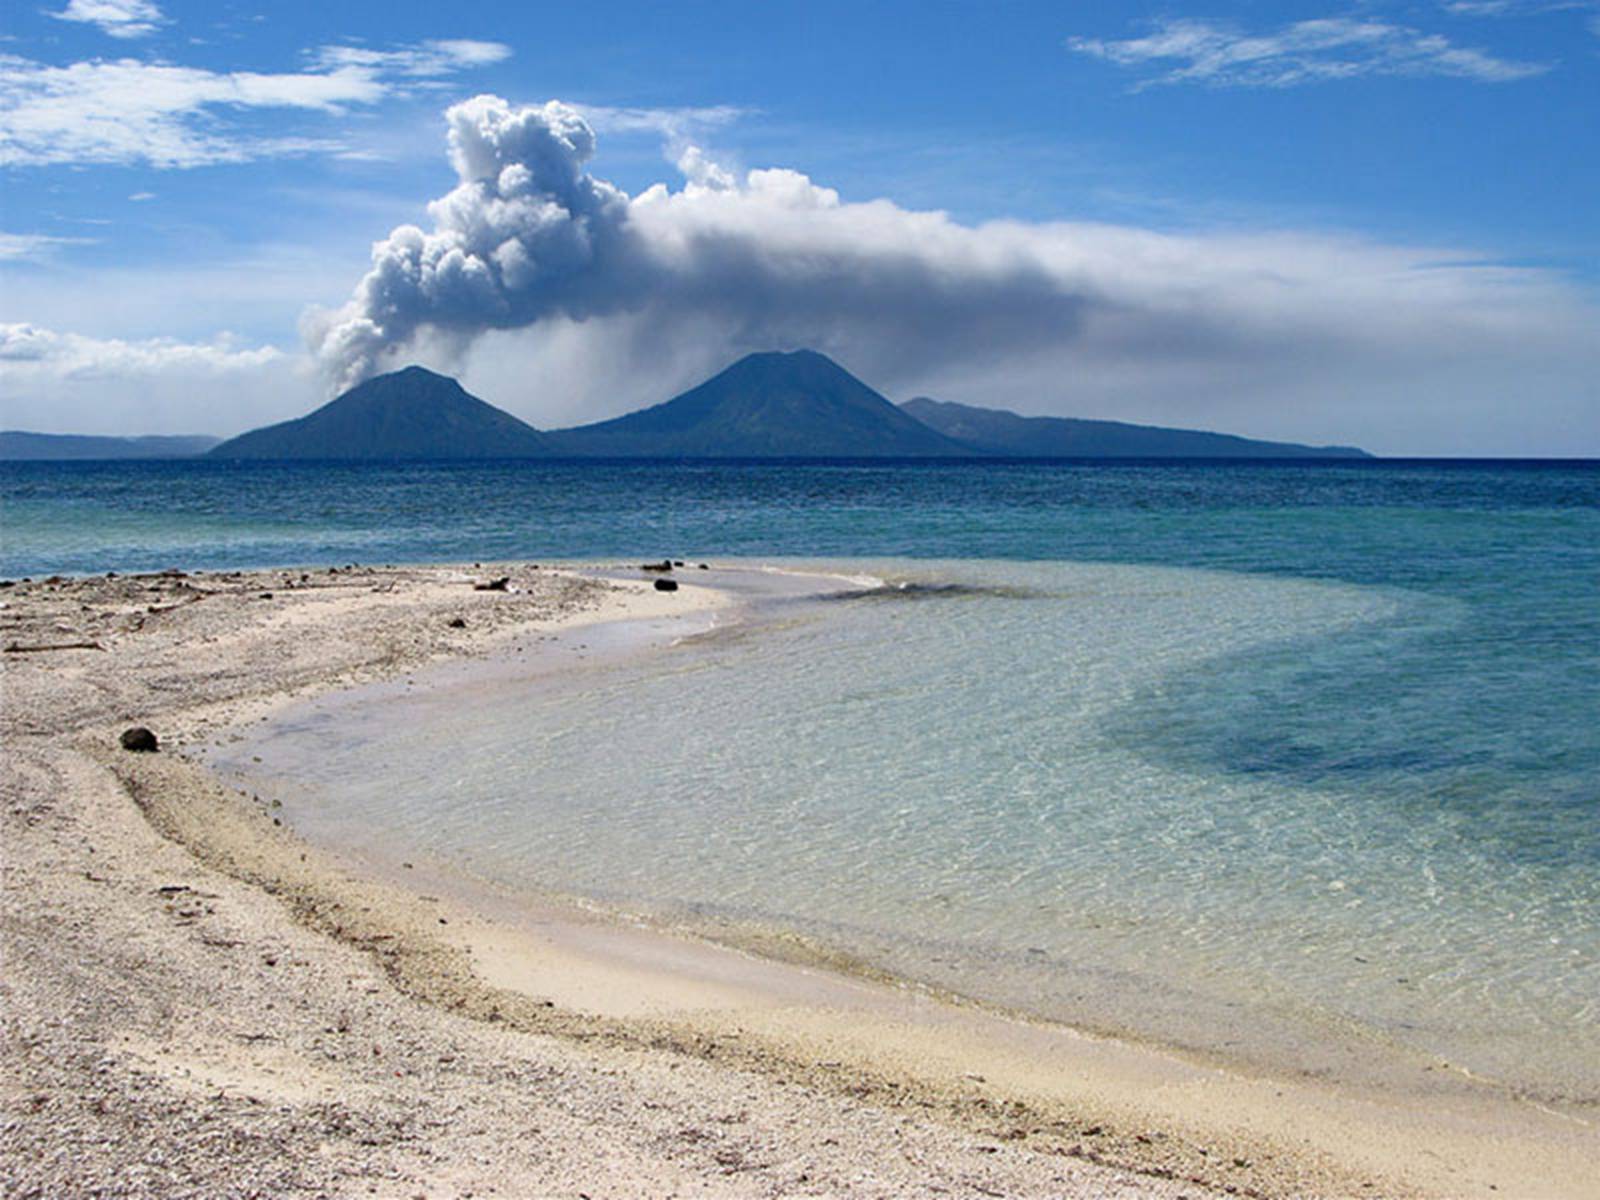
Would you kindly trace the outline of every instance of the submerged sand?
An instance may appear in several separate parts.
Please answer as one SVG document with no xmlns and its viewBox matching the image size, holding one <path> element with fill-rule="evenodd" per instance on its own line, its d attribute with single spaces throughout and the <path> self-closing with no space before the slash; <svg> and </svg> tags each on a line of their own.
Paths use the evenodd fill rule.
<svg viewBox="0 0 1600 1200">
<path fill-rule="evenodd" d="M 727 598 L 682 572 L 679 592 L 657 593 L 648 577 L 596 579 L 567 570 L 485 566 L 175 574 L 22 583 L 0 590 L 5 903 L 0 911 L 0 1000 L 4 1023 L 0 1173 L 7 1196 L 587 1195 L 1472 1196 L 1595 1196 L 1600 1147 L 1590 1123 L 1469 1090 L 1428 1097 L 1360 1092 L 1315 1079 L 1257 1076 L 1148 1047 L 1012 1019 L 830 968 L 783 944 L 742 952 L 412 870 L 389 874 L 298 841 L 265 803 L 231 789 L 191 753 L 308 694 L 411 674 L 427 664 L 503 658 L 596 621 L 643 620 L 661 636 L 698 629 Z M 159 754 L 122 751 L 117 735 L 137 723 L 162 737 Z"/>
</svg>

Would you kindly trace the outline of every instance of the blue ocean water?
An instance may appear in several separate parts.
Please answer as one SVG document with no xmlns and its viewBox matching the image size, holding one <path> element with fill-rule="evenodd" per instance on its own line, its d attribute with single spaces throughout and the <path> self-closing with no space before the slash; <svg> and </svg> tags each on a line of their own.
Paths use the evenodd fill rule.
<svg viewBox="0 0 1600 1200">
<path fill-rule="evenodd" d="M 830 567 L 905 585 L 812 609 L 749 638 L 735 636 L 558 688 L 383 702 L 330 728 L 311 719 L 270 732 L 265 749 L 289 763 L 314 743 L 319 810 L 290 815 L 368 824 L 495 876 L 667 915 L 795 927 L 901 973 L 1052 1016 L 1148 1032 L 1215 1051 L 1252 1038 L 1305 1049 L 1308 1024 L 1411 1057 L 1430 1055 L 1549 1100 L 1593 1103 L 1600 1094 L 1600 463 L 1339 463 L 1335 464 L 552 464 L 388 467 L 18 463 L 0 467 L 1 574 L 365 561 L 662 557 L 837 560 Z M 404 735 L 420 712 L 459 753 L 441 774 L 436 754 Z M 1300 1067 L 1338 1070 L 1332 1037 Z M 379 765 L 430 786 L 397 789 Z"/>
</svg>

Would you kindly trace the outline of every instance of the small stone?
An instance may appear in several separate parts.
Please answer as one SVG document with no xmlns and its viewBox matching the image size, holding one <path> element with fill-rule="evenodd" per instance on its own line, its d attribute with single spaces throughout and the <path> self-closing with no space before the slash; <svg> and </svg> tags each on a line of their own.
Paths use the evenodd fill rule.
<svg viewBox="0 0 1600 1200">
<path fill-rule="evenodd" d="M 146 727 L 133 727 L 124 731 L 120 737 L 120 744 L 126 750 L 134 752 L 155 752 L 159 750 L 159 743 L 156 735 Z"/>
<path fill-rule="evenodd" d="M 659 578 L 654 581 L 654 589 L 661 592 L 675 592 L 678 588 L 677 581 L 663 578 Z"/>
<path fill-rule="evenodd" d="M 449 628 L 462 629 L 466 627 L 465 619 L 457 617 L 450 620 L 448 623 Z"/>
</svg>

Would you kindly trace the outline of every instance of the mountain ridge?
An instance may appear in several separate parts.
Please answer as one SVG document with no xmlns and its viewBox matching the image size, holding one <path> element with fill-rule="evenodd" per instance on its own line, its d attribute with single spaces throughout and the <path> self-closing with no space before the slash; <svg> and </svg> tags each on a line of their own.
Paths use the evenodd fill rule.
<svg viewBox="0 0 1600 1200">
<path fill-rule="evenodd" d="M 1109 420 L 1062 417 L 1025 417 L 1010 411 L 935 400 L 924 396 L 902 402 L 901 411 L 984 454 L 1020 457 L 1109 458 L 1371 458 L 1367 452 L 1351 446 L 1314 446 L 1249 438 L 1238 435 L 1137 424 Z"/>
<path fill-rule="evenodd" d="M 222 442 L 221 438 L 209 435 L 106 435 L 52 434 L 21 430 L 2 430 L 0 434 L 0 461 L 90 461 L 194 458 Z"/>
<path fill-rule="evenodd" d="M 521 459 L 553 457 L 669 459 L 920 458 L 1370 458 L 1360 448 L 1265 441 L 1229 434 L 1072 417 L 1025 417 L 1014 412 L 917 397 L 897 405 L 816 350 L 752 353 L 669 400 L 601 422 L 544 432 L 465 391 L 456 380 L 415 365 L 370 378 L 302 417 L 252 430 L 225 441 L 201 436 L 131 438 L 34 434 L 23 431 L 0 432 L 0 459 L 178 458 L 204 454 L 218 460 L 330 460 L 367 461 Z"/>
</svg>

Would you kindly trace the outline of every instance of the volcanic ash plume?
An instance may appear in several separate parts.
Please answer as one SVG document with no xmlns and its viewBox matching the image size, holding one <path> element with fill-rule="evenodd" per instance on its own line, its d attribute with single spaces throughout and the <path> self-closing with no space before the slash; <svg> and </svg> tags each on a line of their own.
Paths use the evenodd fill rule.
<svg viewBox="0 0 1600 1200">
<path fill-rule="evenodd" d="M 449 156 L 461 182 L 448 194 L 428 205 L 434 232 L 403 225 L 373 247 L 373 265 L 345 309 L 314 319 L 311 337 L 318 356 L 340 386 L 348 386 L 374 372 L 384 351 L 404 346 L 422 326 L 466 340 L 487 329 L 521 327 L 555 311 L 582 317 L 592 309 L 596 281 L 609 277 L 608 261 L 623 251 L 628 213 L 627 195 L 582 171 L 595 149 L 594 131 L 576 111 L 558 102 L 516 109 L 496 97 L 479 96 L 447 110 Z"/>
<path fill-rule="evenodd" d="M 1440 398 L 1502 385 L 1530 357 L 1545 366 L 1590 345 L 1591 315 L 1554 276 L 1533 270 L 1485 269 L 1478 254 L 1312 233 L 1168 233 L 1106 224 L 1005 221 L 966 226 L 941 213 L 908 210 L 886 200 L 848 202 L 795 170 L 733 172 L 681 137 L 671 139 L 682 186 L 653 185 L 633 197 L 586 172 L 597 141 L 583 114 L 559 102 L 522 107 L 481 95 L 447 110 L 448 152 L 460 183 L 428 207 L 433 230 L 403 225 L 373 247 L 373 265 L 344 309 L 310 315 L 307 335 L 331 383 L 342 388 L 397 364 L 417 339 L 458 354 L 490 330 L 571 331 L 586 375 L 619 362 L 658 375 L 666 358 L 692 349 L 702 370 L 748 350 L 809 346 L 836 355 L 883 386 L 922 386 L 939 378 L 977 380 L 987 397 L 1008 386 L 1020 399 L 1060 394 L 1069 380 L 1075 404 L 1113 410 L 1141 393 L 1176 411 L 1174 396 L 1283 396 L 1285 387 L 1330 396 L 1382 396 L 1411 378 L 1431 379 Z"/>
</svg>

